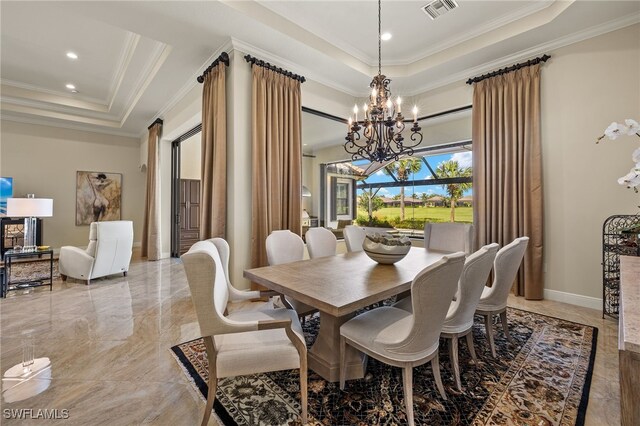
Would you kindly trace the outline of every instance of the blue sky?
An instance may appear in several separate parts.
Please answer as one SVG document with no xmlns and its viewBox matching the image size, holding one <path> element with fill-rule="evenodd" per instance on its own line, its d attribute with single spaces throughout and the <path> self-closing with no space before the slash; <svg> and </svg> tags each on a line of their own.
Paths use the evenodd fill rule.
<svg viewBox="0 0 640 426">
<path fill-rule="evenodd" d="M 462 167 L 471 167 L 471 152 L 459 152 L 461 153 L 433 155 L 427 157 L 428 162 L 434 170 L 441 163 L 452 159 L 458 161 Z M 411 196 L 414 192 L 414 188 L 410 181 L 415 180 L 421 180 L 429 178 L 431 174 L 427 167 L 423 165 L 420 171 L 411 176 L 405 187 L 405 196 Z M 415 186 L 415 194 L 419 197 L 422 193 L 442 195 L 446 195 L 445 189 L 440 185 L 430 185 L 428 186 Z M 375 183 L 392 181 L 391 177 L 387 175 L 382 171 L 379 171 L 366 179 L 366 183 Z M 393 188 L 381 188 L 377 194 L 378 196 L 391 197 L 400 193 L 400 186 Z M 463 194 L 466 196 L 472 194 L 470 189 Z M 362 194 L 362 190 L 358 190 L 358 195 Z M 353 163 L 358 165 L 358 162 Z"/>
</svg>

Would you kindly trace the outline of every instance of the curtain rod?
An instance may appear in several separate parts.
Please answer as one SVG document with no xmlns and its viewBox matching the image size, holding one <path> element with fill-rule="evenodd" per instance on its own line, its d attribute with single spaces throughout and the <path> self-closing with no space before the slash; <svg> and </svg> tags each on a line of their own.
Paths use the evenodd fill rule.
<svg viewBox="0 0 640 426">
<path fill-rule="evenodd" d="M 154 125 L 158 124 L 162 125 L 163 124 L 163 120 L 161 118 L 157 118 L 152 124 L 148 126 L 148 130 L 150 130 Z"/>
<path fill-rule="evenodd" d="M 198 83 L 203 83 L 206 76 L 214 67 L 218 65 L 219 61 L 223 63 L 227 66 L 229 66 L 229 56 L 227 52 L 222 52 L 219 56 L 219 57 L 214 60 L 205 70 L 202 75 L 198 76 L 197 79 Z"/>
<path fill-rule="evenodd" d="M 465 82 L 470 85 L 476 83 L 485 79 L 504 74 L 512 72 L 522 68 L 538 64 L 541 62 L 545 62 L 552 57 L 544 53 L 543 57 L 538 57 L 533 59 L 504 68 L 476 77 L 471 78 Z"/>
<path fill-rule="evenodd" d="M 259 59 L 247 54 L 244 58 L 245 60 L 253 65 L 257 65 L 261 67 L 269 69 L 278 73 L 294 79 L 299 81 L 303 84 L 306 80 L 305 77 L 293 73 L 287 70 L 274 66 L 269 63 Z"/>
</svg>

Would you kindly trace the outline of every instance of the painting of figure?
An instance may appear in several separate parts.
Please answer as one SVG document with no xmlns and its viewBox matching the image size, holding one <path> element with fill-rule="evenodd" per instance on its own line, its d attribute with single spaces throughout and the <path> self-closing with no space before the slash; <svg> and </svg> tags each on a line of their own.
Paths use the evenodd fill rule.
<svg viewBox="0 0 640 426">
<path fill-rule="evenodd" d="M 76 225 L 88 225 L 92 222 L 102 221 L 121 220 L 122 174 L 114 173 L 78 171 L 76 177 Z"/>
</svg>

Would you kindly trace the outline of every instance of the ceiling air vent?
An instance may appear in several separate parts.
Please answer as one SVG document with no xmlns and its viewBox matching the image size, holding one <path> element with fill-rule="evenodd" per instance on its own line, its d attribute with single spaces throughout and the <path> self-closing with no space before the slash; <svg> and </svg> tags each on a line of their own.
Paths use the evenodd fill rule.
<svg viewBox="0 0 640 426">
<path fill-rule="evenodd" d="M 420 8 L 433 20 L 441 16 L 449 11 L 458 7 L 458 5 L 455 0 L 435 0 L 430 3 Z"/>
</svg>

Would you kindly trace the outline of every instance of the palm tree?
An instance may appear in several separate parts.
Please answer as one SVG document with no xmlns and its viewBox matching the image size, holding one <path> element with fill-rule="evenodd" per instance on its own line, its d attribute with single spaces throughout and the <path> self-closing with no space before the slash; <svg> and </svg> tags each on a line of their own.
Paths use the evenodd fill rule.
<svg viewBox="0 0 640 426">
<path fill-rule="evenodd" d="M 472 177 L 472 169 L 469 167 L 460 167 L 459 163 L 453 160 L 449 160 L 439 164 L 436 171 L 438 178 Z M 472 187 L 472 183 L 458 183 L 454 184 L 450 184 L 442 185 L 446 191 L 450 199 L 451 209 L 450 221 L 455 222 L 455 213 L 456 201 L 463 196 L 464 191 L 469 189 Z"/>
<path fill-rule="evenodd" d="M 399 182 L 404 183 L 409 179 L 411 173 L 416 173 L 420 171 L 422 166 L 421 160 L 416 158 L 408 158 L 406 159 L 402 159 L 390 164 L 383 169 L 385 174 L 395 177 Z M 405 217 L 404 186 L 400 186 L 400 219 L 404 221 Z"/>
</svg>

